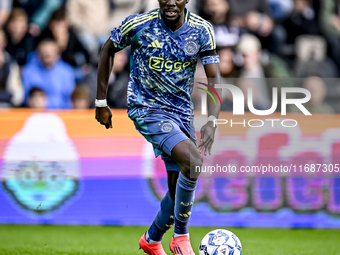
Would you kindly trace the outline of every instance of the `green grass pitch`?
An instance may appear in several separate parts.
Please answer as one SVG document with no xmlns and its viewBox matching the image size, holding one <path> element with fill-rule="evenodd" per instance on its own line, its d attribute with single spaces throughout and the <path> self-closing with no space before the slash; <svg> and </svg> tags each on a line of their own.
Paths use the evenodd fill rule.
<svg viewBox="0 0 340 255">
<path fill-rule="evenodd" d="M 50 254 L 69 254 L 132 255 L 145 254 L 139 249 L 138 242 L 141 235 L 146 231 L 147 227 L 127 227 L 105 226 L 55 226 L 49 225 L 45 226 L 37 225 L 0 225 L 0 255 L 8 254 L 12 255 L 23 254 L 41 255 Z M 304 229 L 260 229 L 238 228 L 227 228 L 237 234 L 242 243 L 244 255 L 313 255 L 317 254 L 328 255 L 340 255 L 340 230 L 332 230 L 324 229 L 320 230 Z M 215 228 L 190 227 L 191 241 L 196 255 L 198 255 L 198 248 L 200 241 L 204 235 Z M 172 233 L 168 232 L 163 239 L 163 245 L 167 254 L 172 254 L 169 249 L 169 243 Z"/>
</svg>

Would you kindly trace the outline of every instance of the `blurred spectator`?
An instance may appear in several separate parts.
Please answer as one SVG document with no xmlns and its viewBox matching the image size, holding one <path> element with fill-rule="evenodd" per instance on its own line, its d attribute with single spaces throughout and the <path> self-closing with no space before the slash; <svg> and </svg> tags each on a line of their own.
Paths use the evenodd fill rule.
<svg viewBox="0 0 340 255">
<path fill-rule="evenodd" d="M 260 41 L 253 35 L 249 34 L 243 34 L 240 39 L 239 43 L 237 47 L 238 52 L 242 54 L 243 59 L 243 63 L 241 69 L 241 76 L 249 78 L 265 78 L 265 76 L 261 61 L 262 48 L 261 45 Z"/>
<path fill-rule="evenodd" d="M 52 15 L 47 28 L 43 31 L 41 35 L 37 40 L 39 42 L 45 38 L 49 38 L 55 41 L 57 44 L 63 60 L 68 63 L 72 66 L 76 68 L 79 74 L 79 79 L 83 78 L 84 75 L 89 72 L 89 54 L 79 40 L 76 34 L 66 18 L 66 12 L 65 8 L 60 8 L 55 11 Z"/>
<path fill-rule="evenodd" d="M 251 34 L 243 34 L 240 38 L 240 40 L 237 46 L 238 51 L 242 56 L 241 58 L 237 57 L 237 61 L 241 68 L 240 72 L 240 76 L 246 76 L 252 78 L 260 77 L 273 78 L 291 78 L 292 75 L 290 70 L 286 63 L 280 58 L 274 54 L 268 53 L 266 50 L 262 51 L 261 43 L 257 37 Z"/>
<path fill-rule="evenodd" d="M 302 61 L 307 61 L 305 62 L 312 60 L 320 61 L 324 60 L 327 56 L 327 43 L 324 38 L 320 36 L 305 35 L 301 35 L 296 38 L 295 43 L 295 53 L 297 60 Z"/>
<path fill-rule="evenodd" d="M 19 67 L 17 64 L 5 50 L 6 44 L 6 37 L 4 31 L 0 29 L 0 107 L 4 107 L 19 106 L 22 104 L 24 98 L 24 94 L 21 80 Z"/>
<path fill-rule="evenodd" d="M 110 9 L 110 2 L 113 3 L 112 1 L 104 0 L 68 0 L 66 4 L 67 17 L 71 24 L 74 28 L 82 43 L 86 48 L 90 54 L 92 63 L 96 63 L 98 61 L 99 47 L 105 42 L 109 36 L 110 27 L 109 20 L 110 15 L 112 11 L 112 6 Z"/>
<path fill-rule="evenodd" d="M 260 39 L 263 48 L 268 49 L 269 51 L 277 53 L 279 50 L 280 46 L 285 40 L 285 35 L 283 29 L 279 26 L 274 27 L 274 22 L 271 16 L 270 9 L 266 0 L 229 0 L 230 6 L 230 10 L 232 18 L 236 21 L 242 33 L 251 33 L 256 35 Z"/>
<path fill-rule="evenodd" d="M 293 8 L 293 0 L 267 0 L 269 6 L 271 11 L 271 13 L 275 21 L 280 21 L 288 17 L 291 12 Z"/>
<path fill-rule="evenodd" d="M 128 15 L 137 13 L 143 10 L 143 1 L 127 0 L 68 0 L 66 4 L 67 16 L 71 24 L 75 29 L 81 41 L 90 53 L 92 62 L 96 63 L 98 59 L 100 46 L 106 41 L 110 34 L 111 29 L 120 25 L 122 22 Z"/>
<path fill-rule="evenodd" d="M 7 20 L 11 12 L 12 8 L 13 0 L 1 0 L 0 3 L 0 30 L 3 27 Z"/>
<path fill-rule="evenodd" d="M 237 44 L 239 37 L 239 30 L 236 23 L 232 24 L 231 18 L 229 10 L 229 4 L 227 0 L 203 0 L 203 8 L 200 14 L 202 17 L 211 22 L 215 30 L 216 44 L 219 47 L 230 46 L 234 46 Z"/>
<path fill-rule="evenodd" d="M 218 48 L 217 51 L 218 56 L 219 54 L 220 62 L 220 69 L 221 77 L 224 78 L 237 78 L 239 75 L 239 71 L 234 62 L 234 54 L 233 50 L 229 47 L 225 47 L 221 48 Z"/>
<path fill-rule="evenodd" d="M 312 75 L 305 78 L 304 77 L 303 83 L 303 87 L 308 90 L 309 90 L 311 94 L 311 98 L 309 102 L 305 103 L 304 106 L 309 112 L 314 113 L 334 113 L 334 109 L 329 105 L 325 102 L 325 100 L 327 93 L 327 89 L 326 85 L 324 81 L 321 77 Z M 288 105 L 288 111 L 291 112 L 297 112 L 301 113 L 301 111 L 294 105 Z"/>
<path fill-rule="evenodd" d="M 35 37 L 40 34 L 42 29 L 44 29 L 53 11 L 57 9 L 63 4 L 63 0 L 14 0 L 14 7 L 19 7 L 23 9 L 27 12 L 29 20 L 29 25 L 28 32 Z"/>
<path fill-rule="evenodd" d="M 37 48 L 37 53 L 24 67 L 22 77 L 27 99 L 29 91 L 34 87 L 37 87 L 45 91 L 47 98 L 47 108 L 71 108 L 71 95 L 75 85 L 75 80 L 74 73 L 71 66 L 60 59 L 59 49 L 56 43 L 51 40 L 46 39 L 40 43 Z"/>
<path fill-rule="evenodd" d="M 224 47 L 222 48 L 218 48 L 217 51 L 218 56 L 219 54 L 220 60 L 220 67 L 221 79 L 221 83 L 226 84 L 236 84 L 237 79 L 239 75 L 239 70 L 237 66 L 235 65 L 234 60 L 234 55 L 235 55 L 231 47 Z M 221 97 L 223 102 L 222 103 L 221 110 L 231 110 L 232 108 L 232 97 L 231 93 L 227 90 L 222 90 L 222 95 Z"/>
<path fill-rule="evenodd" d="M 296 38 L 300 35 L 318 35 L 319 33 L 318 23 L 316 17 L 316 13 L 313 7 L 313 0 L 294 0 L 294 8 L 292 12 L 288 18 L 283 24 L 287 32 L 287 44 L 291 44 L 295 43 Z"/>
<path fill-rule="evenodd" d="M 291 76 L 289 71 L 285 64 L 281 59 L 274 55 L 267 55 L 263 54 L 260 41 L 256 36 L 249 34 L 243 34 L 240 39 L 237 49 L 242 54 L 243 62 L 240 71 L 240 77 L 245 79 L 240 79 L 239 84 L 242 88 L 251 87 L 253 88 L 253 94 L 259 96 L 254 98 L 254 106 L 256 105 L 257 109 L 269 109 L 271 106 L 271 101 L 272 87 L 278 87 L 285 86 L 283 79 L 269 80 L 265 78 L 288 78 Z"/>
<path fill-rule="evenodd" d="M 12 57 L 16 59 L 19 65 L 22 66 L 26 63 L 27 55 L 34 50 L 34 38 L 27 32 L 28 28 L 28 18 L 26 12 L 22 9 L 18 8 L 14 8 L 9 18 L 6 26 L 6 30 L 8 39 L 8 43 L 6 49 L 12 56 Z"/>
<path fill-rule="evenodd" d="M 71 96 L 71 98 L 72 104 L 74 109 L 89 109 L 90 107 L 91 102 L 90 99 L 90 91 L 87 85 L 88 84 L 78 84 L 74 90 Z"/>
<path fill-rule="evenodd" d="M 121 25 L 122 21 L 129 15 L 130 15 L 143 12 L 145 8 L 146 3 L 145 2 L 147 1 L 126 0 L 110 0 L 108 1 L 113 1 L 113 7 L 114 7 L 111 14 L 109 18 L 109 32 L 114 27 Z M 158 1 L 154 1 L 159 5 L 156 8 L 160 7 Z"/>
<path fill-rule="evenodd" d="M 266 0 L 229 0 L 231 14 L 235 19 L 239 26 L 247 31 L 250 31 L 256 33 L 262 37 L 266 37 L 269 36 L 273 29 L 274 25 L 271 15 L 269 7 Z"/>
<path fill-rule="evenodd" d="M 36 87 L 33 87 L 29 92 L 27 103 L 27 105 L 29 108 L 40 109 L 45 109 L 47 105 L 47 96 L 45 92 L 41 89 Z"/>
<path fill-rule="evenodd" d="M 335 0 L 321 0 L 320 3 L 320 11 L 319 15 L 320 27 L 322 32 L 325 36 L 330 46 L 330 57 L 334 60 L 340 70 L 340 10 L 340 5 L 339 1 Z"/>
<path fill-rule="evenodd" d="M 295 44 L 296 58 L 294 68 L 295 76 L 302 78 L 309 76 L 312 74 L 325 78 L 333 78 L 338 77 L 338 70 L 336 65 L 331 59 L 327 57 L 327 44 L 324 38 L 319 36 L 301 35 L 296 40 Z"/>
<path fill-rule="evenodd" d="M 330 104 L 335 111 L 335 112 L 340 113 L 340 99 L 339 101 L 340 95 L 340 85 L 338 77 L 333 79 L 324 79 L 324 80 L 327 85 L 327 103 Z"/>
<path fill-rule="evenodd" d="M 116 52 L 115 56 L 114 63 L 111 74 L 109 80 L 109 84 L 107 96 L 107 101 L 109 106 L 113 108 L 118 108 L 125 109 L 127 106 L 127 88 L 129 81 L 129 77 L 130 73 L 129 68 L 129 48 Z M 96 99 L 97 83 L 97 70 L 93 70 L 81 81 L 86 84 L 90 90 L 90 103 L 91 101 L 90 108 L 94 107 L 95 97 Z"/>
<path fill-rule="evenodd" d="M 252 103 L 255 109 L 260 110 L 265 110 L 269 109 L 271 105 L 269 97 L 269 93 L 267 88 L 265 82 L 262 82 L 257 79 L 243 78 L 243 77 L 237 80 L 237 85 L 241 90 L 244 96 L 244 102 L 245 110 L 249 112 L 248 103 L 248 89 L 252 89 Z"/>
<path fill-rule="evenodd" d="M 118 108 L 125 109 L 127 106 L 127 88 L 129 80 L 128 57 L 128 50 L 123 50 L 115 54 L 115 58 L 114 63 L 109 81 L 108 95 L 107 96 L 108 104 L 113 108 Z"/>
</svg>

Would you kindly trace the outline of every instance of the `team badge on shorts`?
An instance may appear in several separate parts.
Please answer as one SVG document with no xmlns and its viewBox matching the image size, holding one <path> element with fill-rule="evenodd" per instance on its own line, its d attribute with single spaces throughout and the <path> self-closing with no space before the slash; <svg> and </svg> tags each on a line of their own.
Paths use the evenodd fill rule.
<svg viewBox="0 0 340 255">
<path fill-rule="evenodd" d="M 173 128 L 172 124 L 168 123 L 163 123 L 161 127 L 161 130 L 164 132 L 170 132 Z"/>
<path fill-rule="evenodd" d="M 184 48 L 185 53 L 189 56 L 193 56 L 193 55 L 197 54 L 197 53 L 199 49 L 199 48 L 196 42 L 191 40 L 190 40 L 186 42 Z"/>
</svg>

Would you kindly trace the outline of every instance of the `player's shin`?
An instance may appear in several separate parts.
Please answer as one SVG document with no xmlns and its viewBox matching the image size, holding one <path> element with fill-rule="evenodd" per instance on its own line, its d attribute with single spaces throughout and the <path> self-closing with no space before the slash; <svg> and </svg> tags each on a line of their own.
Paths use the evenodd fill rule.
<svg viewBox="0 0 340 255">
<path fill-rule="evenodd" d="M 174 222 L 174 202 L 171 198 L 171 197 L 168 191 L 161 202 L 161 208 L 158 213 L 156 217 L 146 234 L 146 240 L 150 243 L 159 242 L 162 238 L 166 231 L 167 231 L 173 226 Z"/>
<path fill-rule="evenodd" d="M 175 231 L 174 237 L 186 234 L 188 234 L 188 223 L 191 213 L 194 201 L 195 192 L 197 181 L 191 180 L 187 178 L 180 172 L 177 182 L 176 190 L 175 209 Z"/>
</svg>

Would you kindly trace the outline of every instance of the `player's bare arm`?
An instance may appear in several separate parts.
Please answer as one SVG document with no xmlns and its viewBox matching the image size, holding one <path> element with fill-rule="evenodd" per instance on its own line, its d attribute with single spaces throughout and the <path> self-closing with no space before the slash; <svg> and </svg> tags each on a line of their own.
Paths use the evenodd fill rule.
<svg viewBox="0 0 340 255">
<path fill-rule="evenodd" d="M 95 117 L 98 122 L 103 125 L 107 128 L 112 128 L 112 114 L 111 109 L 107 106 L 106 101 L 107 91 L 109 78 L 113 65 L 113 61 L 116 50 L 113 45 L 109 38 L 102 47 L 101 49 L 99 62 L 98 67 L 97 82 L 96 109 L 96 113 Z"/>
<path fill-rule="evenodd" d="M 211 156 L 211 151 L 212 145 L 214 141 L 214 136 L 216 128 L 213 121 L 208 121 L 201 129 L 201 136 L 200 143 L 198 147 L 200 152 L 204 152 L 204 155 L 207 155 L 207 151 Z M 220 77 L 219 64 L 215 63 L 211 64 L 209 64 L 204 66 L 209 85 L 215 88 L 215 84 L 219 84 L 220 81 Z M 220 111 L 220 106 L 219 104 L 215 105 L 215 104 L 212 99 L 213 98 L 208 97 L 208 116 L 213 116 L 217 119 Z M 222 94 L 220 90 L 217 90 L 218 94 Z"/>
</svg>

